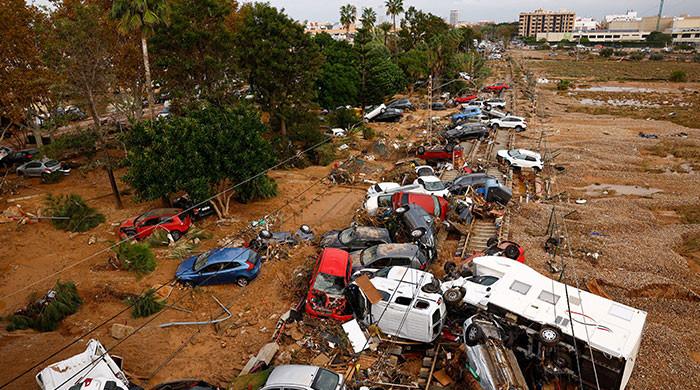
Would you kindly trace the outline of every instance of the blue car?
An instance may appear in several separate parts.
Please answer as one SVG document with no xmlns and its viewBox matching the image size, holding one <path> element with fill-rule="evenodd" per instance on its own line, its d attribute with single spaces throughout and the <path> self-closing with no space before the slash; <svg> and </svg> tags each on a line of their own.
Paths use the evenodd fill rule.
<svg viewBox="0 0 700 390">
<path fill-rule="evenodd" d="M 247 248 L 217 248 L 189 258 L 181 263 L 176 272 L 176 277 L 178 281 L 186 284 L 199 285 L 235 283 L 242 287 L 246 286 L 250 281 L 256 278 L 260 271 L 261 265 L 261 256 L 254 251 Z"/>
<path fill-rule="evenodd" d="M 458 113 L 454 114 L 451 118 L 454 123 L 460 122 L 471 118 L 475 118 L 479 117 L 482 113 L 481 109 L 477 107 L 465 107 Z"/>
</svg>

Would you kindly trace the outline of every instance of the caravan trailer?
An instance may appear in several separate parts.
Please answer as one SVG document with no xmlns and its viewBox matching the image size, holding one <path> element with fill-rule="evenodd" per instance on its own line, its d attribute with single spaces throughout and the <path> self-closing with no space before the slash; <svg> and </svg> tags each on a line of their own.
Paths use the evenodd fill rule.
<svg viewBox="0 0 700 390">
<path fill-rule="evenodd" d="M 543 355 L 549 360 L 544 365 L 547 375 L 552 377 L 565 375 L 576 380 L 580 378 L 586 388 L 614 389 L 619 390 L 624 389 L 630 378 L 640 346 L 647 313 L 625 305 L 553 280 L 541 274 L 524 264 L 502 256 L 476 257 L 472 262 L 473 276 L 459 278 L 445 283 L 441 286 L 446 301 L 455 302 L 455 298 L 461 299 L 463 308 L 487 312 L 501 324 L 512 336 L 516 353 L 527 359 L 541 359 Z M 577 359 L 580 365 L 580 374 L 577 368 Z"/>
<path fill-rule="evenodd" d="M 385 334 L 409 340 L 427 343 L 434 341 L 441 333 L 447 313 L 446 307 L 440 294 L 438 283 L 430 273 L 415 269 L 399 266 L 395 266 L 382 269 L 374 273 L 371 279 L 364 275 L 357 278 L 347 289 L 348 300 L 358 320 L 366 325 L 374 324 Z"/>
</svg>

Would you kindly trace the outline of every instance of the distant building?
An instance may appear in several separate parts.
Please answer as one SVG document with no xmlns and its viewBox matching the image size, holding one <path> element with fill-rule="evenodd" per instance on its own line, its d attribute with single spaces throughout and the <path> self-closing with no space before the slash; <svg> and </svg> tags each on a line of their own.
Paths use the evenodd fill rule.
<svg viewBox="0 0 700 390">
<path fill-rule="evenodd" d="M 533 37 L 540 33 L 545 33 L 554 32 L 559 33 L 572 32 L 574 29 L 575 13 L 570 11 L 547 11 L 540 9 L 531 12 L 520 13 L 519 18 L 519 35 L 525 37 Z"/>
<path fill-rule="evenodd" d="M 578 17 L 575 19 L 574 26 L 574 31 L 586 31 L 595 30 L 598 28 L 598 24 L 596 20 L 592 18 L 586 18 Z"/>
<path fill-rule="evenodd" d="M 449 23 L 451 26 L 455 26 L 458 24 L 459 20 L 459 10 L 451 10 L 450 13 Z"/>
<path fill-rule="evenodd" d="M 565 33 L 558 32 L 544 33 L 539 33 L 535 36 L 538 41 L 544 38 L 547 42 L 554 43 L 559 42 L 565 39 L 571 42 L 578 42 L 586 37 L 588 41 L 595 43 L 629 42 L 637 42 L 645 40 L 649 33 L 636 31 L 622 32 L 619 31 L 615 32 L 607 30 L 596 30 L 594 31 L 577 31 Z"/>
<path fill-rule="evenodd" d="M 355 24 L 351 24 L 349 27 L 349 34 L 345 27 L 338 23 L 334 24 L 325 22 L 306 22 L 305 28 L 305 32 L 311 35 L 314 35 L 322 33 L 326 33 L 330 35 L 336 40 L 343 40 L 352 41 L 357 29 Z"/>
<path fill-rule="evenodd" d="M 674 19 L 670 33 L 672 36 L 673 43 L 693 44 L 700 45 L 700 17 L 698 16 L 690 17 L 692 16 L 684 16 L 675 18 Z"/>
<path fill-rule="evenodd" d="M 613 21 L 629 21 L 636 20 L 640 19 L 637 16 L 637 12 L 630 10 L 629 10 L 624 14 L 610 15 L 606 15 L 604 19 L 606 21 L 605 22 L 609 23 Z"/>
</svg>

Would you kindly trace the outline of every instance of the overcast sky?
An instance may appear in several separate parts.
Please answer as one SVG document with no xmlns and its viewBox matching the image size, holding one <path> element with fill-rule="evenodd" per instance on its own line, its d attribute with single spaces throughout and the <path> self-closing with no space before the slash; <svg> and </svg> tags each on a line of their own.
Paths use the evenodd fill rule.
<svg viewBox="0 0 700 390">
<path fill-rule="evenodd" d="M 577 16 L 592 17 L 600 20 L 604 15 L 625 13 L 628 9 L 637 11 L 640 16 L 657 15 L 659 0 L 571 0 L 565 1 L 547 0 L 404 0 L 404 9 L 412 5 L 419 9 L 430 12 L 441 17 L 448 18 L 451 9 L 459 10 L 459 21 L 475 22 L 480 20 L 509 21 L 517 21 L 518 14 L 523 11 L 529 11 L 539 8 L 558 10 L 564 7 L 575 12 Z M 271 4 L 279 8 L 284 8 L 291 17 L 300 21 L 306 20 L 311 21 L 336 22 L 339 18 L 339 9 L 341 5 L 349 3 L 354 4 L 358 9 L 358 13 L 365 7 L 373 7 L 379 16 L 379 21 L 390 20 L 385 15 L 384 0 L 268 0 Z M 700 16 L 700 0 L 665 0 L 664 15 L 675 16 L 686 14 Z M 26 0 L 31 3 L 46 4 L 48 0 Z M 250 0 L 241 0 L 246 3 Z"/>
</svg>

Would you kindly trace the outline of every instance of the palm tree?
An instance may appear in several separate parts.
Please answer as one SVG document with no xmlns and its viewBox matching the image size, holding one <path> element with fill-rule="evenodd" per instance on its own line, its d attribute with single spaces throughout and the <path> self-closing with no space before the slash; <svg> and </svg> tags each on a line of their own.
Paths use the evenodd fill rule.
<svg viewBox="0 0 700 390">
<path fill-rule="evenodd" d="M 386 15 L 391 15 L 393 20 L 393 31 L 396 31 L 396 17 L 404 11 L 403 4 L 403 0 L 385 0 L 386 11 Z"/>
<path fill-rule="evenodd" d="M 350 26 L 356 22 L 357 14 L 357 10 L 355 6 L 351 4 L 347 4 L 340 7 L 340 23 L 344 26 L 346 30 L 346 34 L 349 34 Z"/>
<path fill-rule="evenodd" d="M 155 118 L 153 93 L 147 42 L 147 37 L 152 34 L 155 26 L 159 24 L 168 22 L 169 14 L 168 0 L 115 0 L 112 6 L 111 14 L 112 18 L 119 20 L 118 24 L 119 30 L 123 33 L 127 33 L 138 30 L 141 36 L 142 53 L 143 57 L 147 90 L 148 94 L 148 102 L 151 113 L 151 117 Z"/>
<path fill-rule="evenodd" d="M 392 24 L 389 22 L 384 22 L 378 25 L 378 29 L 382 32 L 384 40 L 384 44 L 386 47 L 387 43 L 388 36 L 392 28 Z"/>
<path fill-rule="evenodd" d="M 363 29 L 370 31 L 372 31 L 377 20 L 377 15 L 375 11 L 371 8 L 364 8 L 362 14 L 360 21 L 361 21 Z"/>
</svg>

